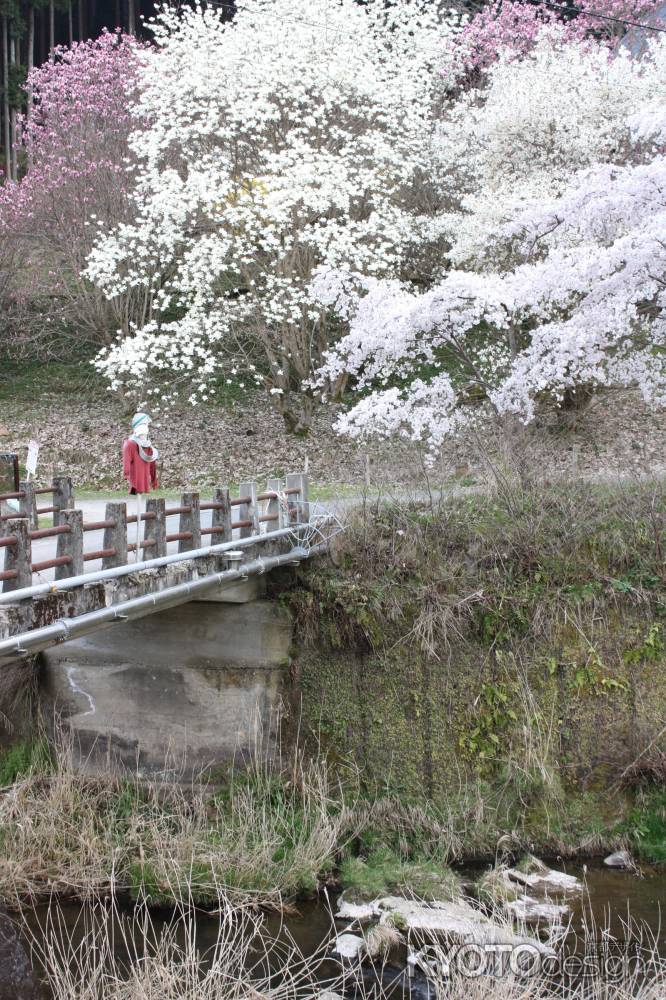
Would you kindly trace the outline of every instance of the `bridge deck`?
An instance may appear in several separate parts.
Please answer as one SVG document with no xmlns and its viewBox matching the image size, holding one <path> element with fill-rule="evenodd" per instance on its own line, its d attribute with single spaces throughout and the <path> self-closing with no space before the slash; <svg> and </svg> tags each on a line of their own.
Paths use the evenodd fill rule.
<svg viewBox="0 0 666 1000">
<path fill-rule="evenodd" d="M 32 654 L 69 638 L 130 617 L 140 617 L 162 608 L 186 602 L 212 587 L 223 586 L 288 562 L 297 562 L 309 556 L 313 536 L 306 475 L 294 474 L 282 480 L 270 480 L 265 491 L 259 493 L 254 483 L 241 483 L 238 497 L 232 498 L 226 488 L 215 489 L 211 500 L 203 500 L 197 492 L 187 492 L 176 502 L 150 497 L 140 515 L 137 535 L 137 514 L 124 503 L 107 503 L 102 514 L 98 505 L 85 503 L 75 507 L 72 491 L 62 487 L 63 477 L 53 483 L 53 528 L 38 528 L 37 497 L 44 493 L 21 483 L 19 516 L 4 514 L 0 523 L 0 553 L 4 552 L 4 567 L 0 572 L 3 590 L 0 596 L 0 662 Z M 59 494 L 67 501 L 61 506 L 54 501 Z"/>
</svg>

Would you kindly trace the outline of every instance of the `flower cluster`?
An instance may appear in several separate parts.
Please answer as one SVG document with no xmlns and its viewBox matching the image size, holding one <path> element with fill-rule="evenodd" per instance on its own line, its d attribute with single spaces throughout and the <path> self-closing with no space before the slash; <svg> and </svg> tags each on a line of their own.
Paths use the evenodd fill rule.
<svg viewBox="0 0 666 1000">
<path fill-rule="evenodd" d="M 97 39 L 55 49 L 53 60 L 32 71 L 26 86 L 33 99 L 30 113 L 20 121 L 22 157 L 26 167 L 25 175 L 17 182 L 8 181 L 0 189 L 0 241 L 23 248 L 25 269 L 44 285 L 34 293 L 62 306 L 62 317 L 81 328 L 86 326 L 103 338 L 109 321 L 109 309 L 103 307 L 102 298 L 82 289 L 80 273 L 99 226 L 129 218 L 131 211 L 127 139 L 136 122 L 127 109 L 136 81 L 140 45 L 130 36 L 105 32 Z M 66 311 L 75 302 L 76 310 Z"/>
<path fill-rule="evenodd" d="M 500 174 L 498 187 L 521 182 L 520 170 L 526 169 L 533 195 L 509 218 L 485 215 L 482 228 L 493 249 L 491 254 L 470 254 L 475 270 L 450 270 L 430 291 L 419 294 L 394 282 L 373 281 L 326 269 L 318 274 L 313 289 L 323 303 L 339 303 L 340 316 L 349 317 L 349 332 L 328 356 L 320 376 L 326 379 L 345 373 L 355 376 L 364 395 L 339 422 L 339 430 L 353 434 L 400 432 L 428 443 L 433 450 L 470 415 L 464 404 L 471 386 L 482 392 L 498 414 L 515 414 L 525 422 L 534 416 L 535 401 L 547 393 L 556 399 L 581 386 L 637 385 L 647 401 L 666 404 L 666 251 L 662 234 L 666 231 L 666 114 L 666 41 L 658 40 L 639 63 L 622 57 L 608 64 L 600 79 L 595 53 L 581 50 L 563 69 L 571 77 L 562 101 L 582 92 L 584 83 L 606 91 L 606 102 L 592 95 L 585 132 L 571 137 L 567 167 L 564 139 L 546 142 L 548 128 L 536 136 L 532 152 L 536 165 L 531 179 L 526 148 Z M 554 61 L 562 55 L 556 39 L 542 38 L 525 63 L 497 63 L 482 109 L 488 125 L 506 112 L 492 89 L 500 83 L 515 98 L 510 108 L 518 145 L 528 142 L 537 106 L 524 84 L 526 79 L 537 85 L 553 87 L 554 63 L 545 58 L 550 45 Z M 473 167 L 492 184 L 491 153 L 507 140 L 500 135 L 480 138 Z"/>
<path fill-rule="evenodd" d="M 329 336 L 326 313 L 313 298 L 308 285 L 317 266 L 343 267 L 374 276 L 398 274 L 406 248 L 414 238 L 414 218 L 406 203 L 416 174 L 428 169 L 434 100 L 442 85 L 435 59 L 443 32 L 456 30 L 442 23 L 430 4 L 400 0 L 388 7 L 380 0 L 361 5 L 352 0 L 256 0 L 241 6 L 233 21 L 227 23 L 213 10 L 164 10 L 153 24 L 156 46 L 144 57 L 135 114 L 149 124 L 133 133 L 130 146 L 139 166 L 135 197 L 137 220 L 105 231 L 88 259 L 87 275 L 112 298 L 140 286 L 151 295 L 151 316 L 98 359 L 98 367 L 117 384 L 143 384 L 167 371 L 192 385 L 192 402 L 206 397 L 215 374 L 252 359 L 256 381 L 263 377 L 280 409 L 320 360 Z"/>
<path fill-rule="evenodd" d="M 576 43 L 590 39 L 595 43 L 601 42 L 609 49 L 617 48 L 625 34 L 624 21 L 636 24 L 647 22 L 664 23 L 661 13 L 663 6 L 662 0 L 579 0 L 575 5 L 577 13 L 565 3 L 548 6 L 532 3 L 527 0 L 496 0 L 480 10 L 465 26 L 458 41 L 456 65 L 466 72 L 484 71 L 502 55 L 510 59 L 523 57 L 533 49 L 544 26 L 559 26 L 564 39 Z"/>
</svg>

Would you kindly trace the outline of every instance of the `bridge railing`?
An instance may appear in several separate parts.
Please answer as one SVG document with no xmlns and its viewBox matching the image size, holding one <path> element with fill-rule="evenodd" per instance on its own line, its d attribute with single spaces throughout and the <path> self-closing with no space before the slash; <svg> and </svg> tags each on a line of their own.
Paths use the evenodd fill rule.
<svg viewBox="0 0 666 1000">
<path fill-rule="evenodd" d="M 60 512 L 73 506 L 73 494 L 71 477 L 59 476 L 53 479 L 51 487 L 37 487 L 34 483 L 27 481 L 20 482 L 18 492 L 0 494 L 0 501 L 18 501 L 18 511 L 0 515 L 0 527 L 7 521 L 17 519 L 26 519 L 31 529 L 37 530 L 40 516 L 52 514 L 54 525 L 59 524 Z M 38 507 L 38 497 L 49 494 L 52 498 L 52 503 L 46 506 Z"/>
<path fill-rule="evenodd" d="M 85 522 L 83 511 L 75 508 L 71 481 L 66 477 L 55 477 L 52 487 L 35 489 L 31 483 L 21 483 L 19 493 L 0 495 L 1 500 L 18 499 L 20 507 L 17 513 L 3 515 L 0 521 L 0 552 L 4 551 L 4 568 L 0 573 L 3 592 L 29 587 L 35 575 L 53 569 L 56 581 L 83 575 L 86 562 L 101 561 L 102 570 L 127 565 L 131 553 L 137 558 L 167 556 L 168 544 L 178 542 L 178 553 L 201 548 L 203 538 L 210 537 L 212 544 L 232 541 L 234 537 L 260 537 L 265 531 L 309 521 L 308 476 L 299 473 L 268 481 L 266 490 L 258 493 L 255 482 L 241 482 L 238 496 L 232 497 L 227 487 L 215 487 L 212 499 L 202 501 L 199 492 L 185 492 L 177 506 L 167 507 L 165 498 L 147 497 L 145 512 L 129 514 L 126 502 L 108 502 L 103 520 Z M 52 537 L 57 539 L 56 556 L 36 563 L 32 557 L 32 542 Z M 103 532 L 101 548 L 85 549 L 86 534 Z M 37 509 L 36 495 L 53 494 L 53 505 Z M 53 527 L 38 528 L 38 516 L 53 513 Z M 211 523 L 203 526 L 201 514 L 211 511 Z M 177 531 L 167 522 L 178 517 Z M 137 519 L 141 522 L 137 539 Z"/>
</svg>

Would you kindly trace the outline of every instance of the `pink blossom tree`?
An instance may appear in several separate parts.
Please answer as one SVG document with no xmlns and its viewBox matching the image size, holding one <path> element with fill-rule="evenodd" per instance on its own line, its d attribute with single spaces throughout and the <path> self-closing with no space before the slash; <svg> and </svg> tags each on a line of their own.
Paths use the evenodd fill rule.
<svg viewBox="0 0 666 1000">
<path fill-rule="evenodd" d="M 34 100 L 30 113 L 21 120 L 20 153 L 25 173 L 18 182 L 7 181 L 0 191 L 0 242 L 12 248 L 21 265 L 13 292 L 5 302 L 19 319 L 22 339 L 33 335 L 41 343 L 44 330 L 75 331 L 76 340 L 98 344 L 108 342 L 142 304 L 141 296 L 135 292 L 108 302 L 81 274 L 100 226 L 119 225 L 132 216 L 131 184 L 128 136 L 139 124 L 128 108 L 136 81 L 141 47 L 132 36 L 105 32 L 98 39 L 56 49 L 53 61 L 31 71 L 25 88 Z"/>
<path fill-rule="evenodd" d="M 612 48 L 617 46 L 627 30 L 624 21 L 639 23 L 647 19 L 652 23 L 656 11 L 663 6 L 663 0 L 579 0 L 570 8 L 565 0 L 550 6 L 532 3 L 527 0 L 495 0 L 476 14 L 463 29 L 457 41 L 458 55 L 457 63 L 464 72 L 482 71 L 495 62 L 501 53 L 513 53 L 517 59 L 531 51 L 542 29 L 548 25 L 561 26 L 564 38 L 577 43 L 591 38 Z M 581 12 L 574 15 L 574 7 Z"/>
</svg>

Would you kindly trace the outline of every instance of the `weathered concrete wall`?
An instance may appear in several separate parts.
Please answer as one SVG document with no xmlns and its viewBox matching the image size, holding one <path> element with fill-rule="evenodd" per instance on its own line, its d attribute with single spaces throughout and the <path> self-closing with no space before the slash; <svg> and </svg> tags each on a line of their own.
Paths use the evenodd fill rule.
<svg viewBox="0 0 666 1000">
<path fill-rule="evenodd" d="M 583 638 L 562 631 L 540 646 L 531 647 L 520 660 L 506 652 L 499 668 L 482 646 L 454 644 L 435 661 L 404 645 L 376 654 L 318 648 L 302 649 L 291 667 L 299 698 L 302 732 L 333 759 L 353 759 L 367 785 L 411 797 L 432 796 L 439 799 L 457 791 L 467 775 L 486 770 L 483 748 L 494 739 L 499 762 L 521 754 L 527 742 L 538 758 L 559 771 L 563 783 L 584 790 L 599 790 L 617 781 L 623 769 L 640 759 L 646 748 L 655 744 L 666 750 L 664 723 L 666 719 L 666 653 L 647 659 L 633 654 L 650 628 L 639 610 L 610 618 L 596 639 L 601 669 L 582 674 L 575 663 L 584 663 L 587 652 Z M 494 690 L 507 702 L 489 700 Z M 529 707 L 523 693 L 528 686 Z"/>
<path fill-rule="evenodd" d="M 283 680 L 291 638 L 291 618 L 275 602 L 256 600 L 245 603 L 192 602 L 133 622 L 121 623 L 43 653 L 43 708 L 57 711 L 73 733 L 81 764 L 91 771 L 121 765 L 149 774 L 174 768 L 186 778 L 203 768 L 219 769 L 249 753 L 273 756 L 277 751 L 276 737 L 283 696 Z"/>
</svg>

